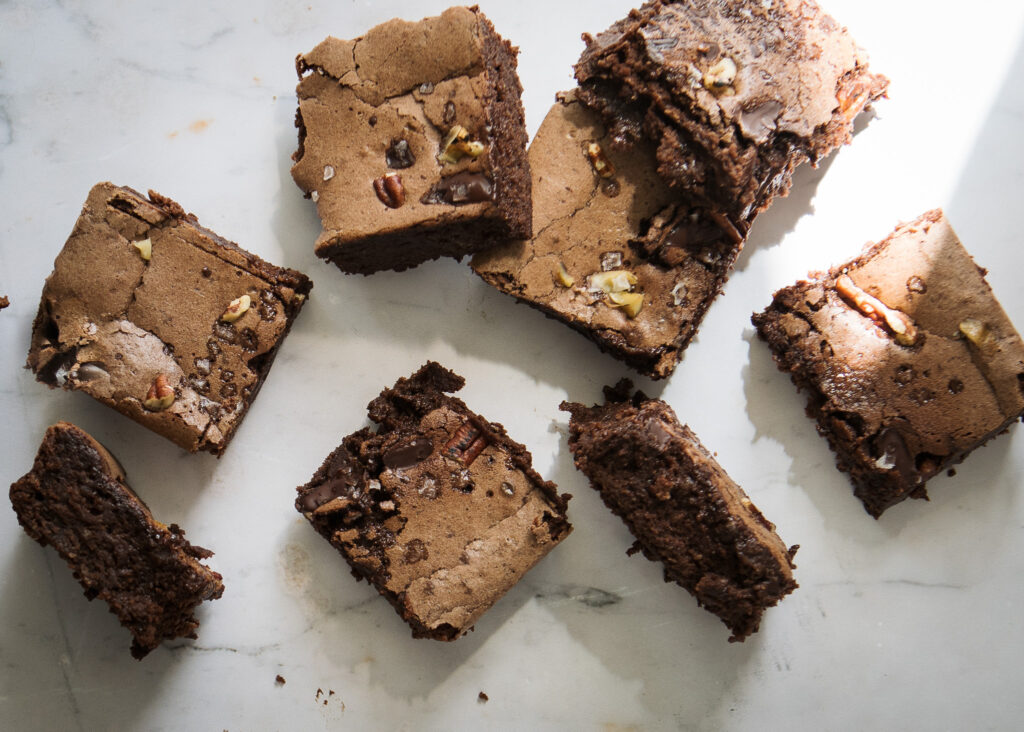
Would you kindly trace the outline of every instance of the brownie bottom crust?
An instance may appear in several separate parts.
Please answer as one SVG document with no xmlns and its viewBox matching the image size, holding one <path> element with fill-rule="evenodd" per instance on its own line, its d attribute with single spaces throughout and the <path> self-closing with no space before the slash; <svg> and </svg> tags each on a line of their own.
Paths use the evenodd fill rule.
<svg viewBox="0 0 1024 732">
<path fill-rule="evenodd" d="M 224 588 L 220 574 L 199 563 L 213 553 L 188 542 L 179 526 L 159 523 L 125 481 L 125 475 L 114 457 L 89 435 L 72 424 L 61 422 L 48 429 L 31 471 L 11 486 L 9 497 L 24 532 L 43 546 L 52 545 L 73 571 L 88 599 L 101 598 L 134 637 L 131 654 L 140 660 L 163 641 L 181 637 L 195 638 L 199 622 L 193 611 L 202 601 L 220 598 Z"/>
<path fill-rule="evenodd" d="M 571 413 L 569 443 L 577 468 L 587 476 L 607 506 L 624 521 L 636 540 L 629 553 L 642 552 L 644 556 L 663 565 L 665 581 L 678 583 L 697 599 L 699 605 L 718 616 L 732 633 L 729 641 L 741 641 L 758 630 L 763 612 L 798 587 L 793 577 L 795 546 L 786 548 L 774 528 L 686 426 L 679 423 L 672 409 L 663 400 L 649 399 L 639 392 L 630 399 L 630 383 L 624 379 L 614 389 L 605 388 L 607 403 L 589 408 L 580 404 L 563 402 L 560 408 Z"/>
</svg>

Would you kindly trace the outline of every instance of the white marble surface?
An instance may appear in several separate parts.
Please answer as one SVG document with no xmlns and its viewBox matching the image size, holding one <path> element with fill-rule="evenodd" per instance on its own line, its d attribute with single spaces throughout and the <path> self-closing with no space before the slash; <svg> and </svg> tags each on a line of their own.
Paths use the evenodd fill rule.
<svg viewBox="0 0 1024 732">
<path fill-rule="evenodd" d="M 456 261 L 433 263 L 405 273 L 348 278 L 313 257 L 317 217 L 288 177 L 294 143 L 294 56 L 330 34 L 348 38 L 393 15 L 414 19 L 442 10 L 442 2 L 148 2 L 8 0 L 0 4 L 0 289 L 13 301 L 0 315 L 0 484 L 27 471 L 46 425 L 67 418 L 88 430 L 120 456 L 135 487 L 163 521 L 183 524 L 192 539 L 217 551 L 210 563 L 226 577 L 225 597 L 202 608 L 199 641 L 175 641 L 138 663 L 128 655 L 129 637 L 101 603 L 88 603 L 61 560 L 23 536 L 11 511 L 0 507 L 0 730 L 631 729 L 1018 729 L 1024 708 L 1018 682 L 1024 643 L 1024 508 L 1018 490 L 1024 476 L 1024 429 L 1017 427 L 929 486 L 932 500 L 902 503 L 876 522 L 863 513 L 787 378 L 777 372 L 747 320 L 779 285 L 840 260 L 927 208 L 943 205 L 1018 326 L 1024 327 L 1024 254 L 1018 220 L 1024 168 L 1024 7 L 1018 0 L 920 3 L 907 0 L 830 0 L 828 7 L 870 52 L 874 66 L 892 78 L 891 96 L 854 142 L 817 170 L 801 170 L 792 195 L 759 220 L 733 277 L 675 375 L 665 384 L 639 384 L 668 400 L 791 543 L 799 543 L 799 590 L 766 615 L 760 634 L 730 646 L 725 628 L 642 557 L 626 558 L 629 536 L 572 466 L 557 405 L 562 398 L 591 402 L 627 370 L 568 329 L 492 291 Z M 204 224 L 270 260 L 307 271 L 317 284 L 245 424 L 223 459 L 188 454 L 83 395 L 47 391 L 22 368 L 40 289 L 91 185 L 102 179 L 166 193 L 197 213 Z M 341 559 L 291 508 L 293 493 L 344 435 L 363 425 L 367 400 L 430 357 L 467 376 L 463 398 L 531 447 L 539 470 L 571 493 L 575 533 L 479 622 L 475 633 L 451 645 L 413 639 L 388 604 L 350 576 Z M 481 1 L 500 32 L 519 45 L 530 133 L 537 128 L 556 91 L 568 87 L 581 31 L 600 31 L 629 8 L 625 2 Z"/>
</svg>

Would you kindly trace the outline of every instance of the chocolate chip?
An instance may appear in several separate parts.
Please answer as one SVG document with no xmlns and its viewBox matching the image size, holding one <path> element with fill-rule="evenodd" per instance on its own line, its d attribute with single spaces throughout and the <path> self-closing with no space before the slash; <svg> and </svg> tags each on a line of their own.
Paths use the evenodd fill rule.
<svg viewBox="0 0 1024 732">
<path fill-rule="evenodd" d="M 391 469 L 404 469 L 414 466 L 431 455 L 433 451 L 433 442 L 428 438 L 419 435 L 403 439 L 383 453 L 382 458 L 384 465 Z"/>
<path fill-rule="evenodd" d="M 406 564 L 414 564 L 420 561 L 427 559 L 429 555 L 427 548 L 422 540 L 418 539 L 411 539 L 405 546 L 403 557 Z"/>
<path fill-rule="evenodd" d="M 443 179 L 424 195 L 420 202 L 427 204 L 436 204 L 445 203 L 457 205 L 469 203 L 493 201 L 493 183 L 485 174 L 465 171 Z"/>
<path fill-rule="evenodd" d="M 386 152 L 386 160 L 388 167 L 395 169 L 404 169 L 412 166 L 415 162 L 415 158 L 406 139 L 392 140 Z"/>
<path fill-rule="evenodd" d="M 434 84 L 428 81 L 421 84 L 418 88 L 419 93 L 424 95 L 428 95 L 433 93 L 434 89 Z"/>
<path fill-rule="evenodd" d="M 102 362 L 87 362 L 80 365 L 77 370 L 77 380 L 81 382 L 87 382 L 102 378 L 109 377 L 109 373 L 106 371 L 105 366 Z"/>
</svg>

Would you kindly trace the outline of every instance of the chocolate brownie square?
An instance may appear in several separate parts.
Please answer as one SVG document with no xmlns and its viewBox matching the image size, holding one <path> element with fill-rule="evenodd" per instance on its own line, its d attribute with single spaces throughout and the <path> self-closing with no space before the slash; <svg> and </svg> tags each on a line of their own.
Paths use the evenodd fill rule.
<svg viewBox="0 0 1024 732">
<path fill-rule="evenodd" d="M 462 401 L 447 394 L 463 387 L 464 379 L 430 361 L 409 378 L 402 378 L 369 404 L 369 415 L 379 428 L 366 428 L 346 437 L 305 486 L 299 487 L 295 507 L 345 557 L 355 576 L 371 583 L 412 627 L 413 637 L 451 641 L 466 633 L 482 615 L 530 569 L 572 531 L 565 512 L 568 496 L 534 472 L 527 448 L 509 438 L 503 427 L 470 411 Z"/>
<path fill-rule="evenodd" d="M 794 169 L 805 160 L 815 163 L 851 138 L 852 121 L 868 104 L 883 96 L 889 81 L 868 71 L 866 57 L 846 31 L 811 0 L 691 0 L 685 1 L 653 0 L 595 38 L 584 35 L 587 46 L 576 68 L 581 101 L 601 112 L 615 139 L 628 146 L 646 137 L 656 142 L 660 174 L 676 189 L 698 198 L 739 222 L 766 208 L 775 196 L 787 194 Z"/>
<path fill-rule="evenodd" d="M 509 238 L 530 237 L 530 176 L 526 153 L 526 134 L 515 48 L 501 38 L 476 6 L 450 8 L 440 15 L 414 23 L 393 19 L 350 41 L 329 38 L 297 59 L 299 144 L 291 174 L 299 187 L 316 202 L 323 229 L 315 245 L 317 256 L 332 261 L 345 272 L 366 274 L 385 269 L 403 270 L 439 256 L 460 257 Z"/>
<path fill-rule="evenodd" d="M 84 392 L 192 452 L 202 450 L 222 454 L 266 378 L 274 358 L 313 284 L 300 272 L 273 266 L 204 228 L 177 203 L 150 190 L 148 200 L 134 190 L 100 182 L 91 191 L 73 231 L 56 260 L 52 274 L 47 278 L 33 327 L 28 363 L 37 380 L 49 386 Z"/>
<path fill-rule="evenodd" d="M 43 546 L 51 545 L 69 565 L 89 600 L 100 597 L 134 637 L 130 653 L 140 660 L 163 641 L 181 637 L 195 638 L 199 622 L 193 612 L 202 601 L 220 598 L 224 589 L 221 575 L 198 561 L 212 556 L 212 552 L 189 543 L 178 525 L 167 526 L 155 520 L 147 506 L 127 484 L 125 473 L 115 458 L 87 433 L 72 424 L 60 422 L 48 428 L 31 471 L 10 487 L 10 499 L 24 532 Z"/>
<path fill-rule="evenodd" d="M 665 582 L 674 581 L 692 594 L 701 606 L 718 616 L 732 633 L 729 641 L 741 641 L 758 630 L 762 613 L 798 587 L 792 576 L 794 554 L 798 547 L 786 548 L 770 523 L 685 425 L 681 425 L 671 407 L 663 401 L 648 398 L 640 392 L 630 397 L 631 384 L 624 379 L 614 388 L 605 388 L 606 404 L 588 408 L 581 404 L 562 402 L 561 408 L 570 413 L 569 444 L 577 468 L 587 476 L 608 507 L 623 520 L 636 540 L 629 554 L 641 551 L 649 560 L 663 563 Z"/>
<path fill-rule="evenodd" d="M 900 226 L 884 241 L 868 246 L 856 259 L 776 292 L 770 307 L 751 318 L 761 338 L 767 342 L 777 364 L 808 397 L 807 411 L 836 454 L 838 469 L 847 472 L 868 513 L 875 517 L 905 498 L 926 498 L 925 481 L 961 460 L 1024 415 L 1024 344 L 984 278 L 985 271 L 974 263 L 940 209 Z"/>
<path fill-rule="evenodd" d="M 712 302 L 722 288 L 744 240 L 747 224 L 736 226 L 717 212 L 687 202 L 658 177 L 654 148 L 642 141 L 629 152 L 615 149 L 597 115 L 580 104 L 573 93 L 561 94 L 542 124 L 529 149 L 535 204 L 532 240 L 507 243 L 473 256 L 472 267 L 486 282 L 578 330 L 604 350 L 647 376 L 658 379 L 670 376 Z"/>
</svg>

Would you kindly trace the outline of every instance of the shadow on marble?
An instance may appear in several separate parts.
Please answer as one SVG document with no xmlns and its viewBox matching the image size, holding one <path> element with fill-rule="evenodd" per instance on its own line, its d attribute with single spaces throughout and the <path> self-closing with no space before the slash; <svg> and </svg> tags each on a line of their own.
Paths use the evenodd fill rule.
<svg viewBox="0 0 1024 732">
<path fill-rule="evenodd" d="M 301 607 L 308 624 L 307 632 L 322 640 L 319 646 L 328 665 L 340 670 L 365 673 L 369 684 L 385 688 L 390 696 L 408 700 L 427 697 L 473 656 L 530 597 L 514 588 L 481 617 L 473 631 L 452 643 L 413 638 L 409 627 L 386 600 L 367 582 L 356 579 L 342 556 L 303 520 L 290 525 L 281 554 L 291 555 L 283 562 L 289 592 Z"/>
<path fill-rule="evenodd" d="M 674 728 L 689 728 L 708 718 L 732 696 L 732 687 L 742 680 L 765 650 L 757 633 L 742 643 L 728 643 L 729 631 L 717 617 L 699 607 L 695 599 L 677 584 L 664 582 L 662 566 L 639 555 L 626 556 L 633 539 L 624 524 L 605 507 L 599 496 L 575 468 L 567 448 L 557 462 L 551 480 L 575 495 L 570 509 L 578 538 L 574 547 L 571 536 L 562 549 L 575 555 L 564 557 L 569 570 L 556 574 L 561 581 L 537 586 L 535 598 L 577 643 L 598 659 L 612 677 L 643 685 L 637 700 L 650 711 L 650 717 Z"/>
<path fill-rule="evenodd" d="M 132 638 L 102 600 L 88 601 L 64 560 L 51 547 L 44 548 L 22 534 L 4 575 L 7 589 L 0 601 L 0 614 L 5 620 L 2 655 L 17 659 L 17 674 L 6 679 L 4 694 L 0 695 L 0 719 L 16 720 L 19 730 L 92 729 L 102 720 L 117 719 L 122 729 L 134 729 L 133 720 L 146 717 L 149 705 L 161 694 L 167 677 L 179 660 L 163 646 L 140 661 L 129 655 Z"/>
</svg>

